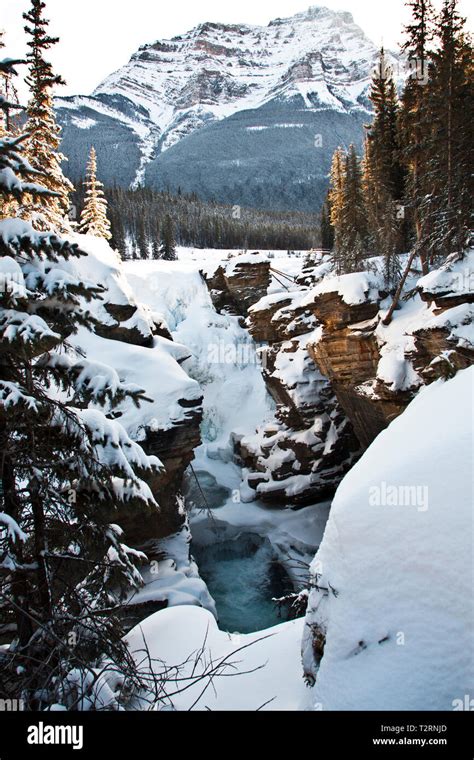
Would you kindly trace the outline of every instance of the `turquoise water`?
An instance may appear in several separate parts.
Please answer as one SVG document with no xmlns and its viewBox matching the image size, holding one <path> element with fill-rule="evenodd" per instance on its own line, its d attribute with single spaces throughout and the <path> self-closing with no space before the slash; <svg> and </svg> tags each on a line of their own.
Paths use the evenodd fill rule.
<svg viewBox="0 0 474 760">
<path fill-rule="evenodd" d="M 215 601 L 219 618 L 219 627 L 230 632 L 248 633 L 266 629 L 282 622 L 277 605 L 272 602 L 272 597 L 281 597 L 292 590 L 290 581 L 283 567 L 277 562 L 269 541 L 253 534 L 242 534 L 234 540 L 229 540 L 208 546 L 193 546 L 193 552 L 199 567 L 200 574 L 207 584 L 210 592 Z"/>
</svg>

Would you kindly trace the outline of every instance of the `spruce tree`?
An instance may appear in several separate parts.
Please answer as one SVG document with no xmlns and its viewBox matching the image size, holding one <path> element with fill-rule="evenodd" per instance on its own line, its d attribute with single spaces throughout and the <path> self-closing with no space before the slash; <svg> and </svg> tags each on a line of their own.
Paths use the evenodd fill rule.
<svg viewBox="0 0 474 760">
<path fill-rule="evenodd" d="M 421 201 L 421 212 L 426 220 L 424 227 L 424 243 L 428 251 L 430 260 L 433 264 L 443 260 L 454 252 L 461 254 L 468 245 L 473 224 L 473 212 L 472 199 L 474 192 L 473 174 L 474 114 L 474 97 L 472 45 L 465 33 L 465 21 L 457 12 L 457 0 L 445 0 L 436 22 L 437 49 L 432 53 L 426 94 L 429 131 L 427 141 L 424 192 Z"/>
<path fill-rule="evenodd" d="M 323 249 L 331 251 L 334 249 L 335 237 L 335 233 L 333 225 L 331 223 L 331 212 L 329 192 L 322 209 L 321 216 L 321 245 Z"/>
<path fill-rule="evenodd" d="M 116 213 L 113 225 L 113 236 L 111 239 L 111 246 L 119 253 L 122 260 L 126 260 L 128 256 L 125 227 L 122 219 L 120 213 Z M 112 219 L 111 221 L 111 227 L 112 225 Z"/>
<path fill-rule="evenodd" d="M 36 201 L 51 197 L 51 191 L 38 184 L 39 174 L 22 155 L 28 135 L 0 139 L 0 246 L 3 282 L 0 297 L 0 484 L 0 625 L 13 633 L 10 646 L 3 646 L 0 658 L 0 698 L 23 698 L 26 709 L 43 709 L 58 703 L 70 709 L 117 709 L 125 692 L 141 686 L 134 665 L 123 641 L 117 610 L 121 597 L 142 583 L 136 564 L 141 556 L 124 546 L 115 516 L 120 505 L 139 510 L 157 509 L 151 493 L 141 476 L 160 467 L 159 461 L 145 454 L 112 416 L 115 404 L 128 398 L 138 404 L 144 397 L 141 390 L 122 384 L 113 369 L 90 362 L 72 350 L 67 340 L 80 327 L 94 327 L 87 303 L 101 294 L 103 287 L 84 283 L 74 262 L 83 256 L 78 246 L 58 237 L 54 232 L 38 232 L 28 221 L 5 217 L 5 204 L 28 195 Z"/>
<path fill-rule="evenodd" d="M 112 236 L 111 231 L 111 226 L 107 216 L 107 210 L 108 206 L 103 189 L 103 184 L 97 179 L 97 155 L 94 147 L 91 147 L 89 159 L 87 166 L 85 183 L 86 191 L 84 206 L 81 216 L 79 232 L 110 240 Z"/>
<path fill-rule="evenodd" d="M 402 48 L 408 59 L 410 74 L 406 82 L 402 96 L 399 123 L 400 141 L 402 148 L 401 156 L 407 171 L 404 205 L 409 209 L 415 235 L 415 255 L 419 256 L 423 272 L 428 272 L 428 254 L 426 248 L 426 237 L 427 221 L 420 207 L 427 192 L 426 181 L 427 146 L 430 127 L 429 122 L 427 88 L 430 47 L 433 37 L 433 21 L 434 13 L 431 0 L 409 0 L 406 5 L 411 9 L 412 21 L 405 29 L 406 40 Z"/>
<path fill-rule="evenodd" d="M 339 146 L 333 155 L 330 174 L 330 188 L 328 198 L 330 213 L 330 221 L 335 231 L 336 247 L 337 245 L 337 240 L 340 224 L 344 185 L 344 173 L 345 155 L 343 150 Z"/>
<path fill-rule="evenodd" d="M 57 231 L 69 229 L 67 217 L 70 206 L 70 195 L 74 188 L 62 172 L 61 164 L 66 158 L 59 152 L 61 131 L 56 121 L 53 98 L 54 86 L 65 84 L 61 77 L 54 74 L 52 66 L 46 59 L 45 54 L 59 39 L 48 35 L 49 22 L 44 16 L 45 3 L 40 0 L 31 0 L 31 9 L 23 15 L 26 22 L 25 30 L 29 38 L 27 59 L 29 66 L 29 73 L 26 81 L 32 93 L 28 104 L 26 131 L 29 136 L 26 145 L 27 156 L 32 166 L 44 174 L 43 183 L 54 195 L 35 199 L 26 197 L 22 211 L 22 217 L 31 220 L 35 227 L 40 230 L 53 229 Z"/>
<path fill-rule="evenodd" d="M 355 147 L 351 144 L 345 160 L 342 181 L 341 197 L 338 203 L 335 255 L 337 271 L 342 274 L 358 271 L 362 268 L 364 259 L 367 253 L 367 215 L 362 184 L 362 174 L 360 161 L 356 153 Z"/>
<path fill-rule="evenodd" d="M 398 137 L 398 101 L 391 68 L 387 65 L 383 48 L 382 47 L 378 65 L 373 77 L 370 96 L 374 109 L 374 117 L 372 125 L 367 129 L 363 167 L 363 179 L 369 239 L 369 244 L 375 255 L 383 255 L 385 264 L 386 287 L 394 287 L 399 273 L 398 256 L 402 249 L 404 222 L 399 213 L 404 191 L 404 173 L 400 160 L 400 149 Z"/>
<path fill-rule="evenodd" d="M 175 240 L 174 225 L 172 217 L 168 214 L 165 218 L 162 229 L 161 247 L 160 250 L 161 258 L 168 261 L 176 260 L 176 247 Z"/>
<path fill-rule="evenodd" d="M 160 239 L 154 238 L 152 244 L 152 256 L 153 260 L 158 260 L 162 258 L 161 253 L 161 246 L 159 240 Z"/>
<path fill-rule="evenodd" d="M 137 239 L 138 257 L 146 261 L 149 258 L 150 248 L 149 240 L 146 229 L 144 220 L 142 214 L 140 214 L 140 218 L 138 223 L 137 232 Z"/>
<path fill-rule="evenodd" d="M 19 113 L 23 110 L 19 103 L 18 94 L 14 84 L 14 68 L 7 60 L 7 65 L 0 65 L 0 137 L 13 133 L 18 131 L 19 124 L 18 117 Z M 0 29 L 0 52 L 5 47 L 4 42 L 4 32 Z"/>
</svg>

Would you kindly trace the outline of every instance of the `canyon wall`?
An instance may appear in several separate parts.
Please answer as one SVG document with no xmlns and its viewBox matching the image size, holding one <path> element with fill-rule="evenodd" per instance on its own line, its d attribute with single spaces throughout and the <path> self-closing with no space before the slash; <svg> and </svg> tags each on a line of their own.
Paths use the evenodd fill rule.
<svg viewBox="0 0 474 760">
<path fill-rule="evenodd" d="M 413 271 L 390 326 L 382 323 L 392 301 L 384 283 L 381 261 L 371 259 L 366 271 L 337 277 L 333 272 L 330 258 L 320 253 L 309 257 L 290 289 L 262 297 L 272 272 L 272 261 L 258 254 L 233 257 L 206 280 L 216 309 L 246 317 L 246 325 L 257 344 L 264 380 L 277 408 L 274 421 L 236 443 L 236 454 L 244 468 L 243 499 L 250 501 L 256 498 L 275 504 L 302 506 L 332 496 L 343 477 L 361 454 L 390 423 L 403 412 L 421 387 L 441 377 L 450 377 L 473 362 L 472 327 L 472 295 L 469 276 L 472 253 L 462 261 L 454 257 L 443 267 L 422 279 Z"/>
</svg>

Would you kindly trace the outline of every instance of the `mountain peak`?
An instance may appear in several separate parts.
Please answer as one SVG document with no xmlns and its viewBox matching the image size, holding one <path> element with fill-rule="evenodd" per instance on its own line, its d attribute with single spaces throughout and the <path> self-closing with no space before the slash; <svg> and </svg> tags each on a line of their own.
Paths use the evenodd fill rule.
<svg viewBox="0 0 474 760">
<path fill-rule="evenodd" d="M 125 66 L 108 77 L 87 100 L 61 101 L 68 136 L 74 134 L 75 147 L 91 141 L 94 129 L 104 128 L 107 136 L 102 139 L 116 151 L 119 133 L 134 144 L 135 153 L 128 151 L 124 159 L 130 183 L 155 182 L 181 175 L 183 187 L 195 188 L 195 181 L 186 184 L 185 175 L 198 170 L 195 145 L 214 144 L 208 159 L 215 162 L 215 196 L 231 198 L 237 174 L 258 194 L 260 181 L 252 168 L 261 162 L 264 179 L 273 160 L 277 162 L 276 175 L 280 172 L 280 154 L 283 149 L 291 156 L 288 165 L 293 166 L 293 151 L 300 151 L 302 172 L 309 183 L 322 172 L 321 187 L 326 183 L 327 165 L 335 140 L 355 141 L 371 107 L 367 97 L 378 51 L 349 13 L 329 9 L 323 6 L 313 6 L 289 19 L 275 19 L 265 27 L 207 21 L 176 37 L 142 46 Z M 324 149 L 318 153 L 315 148 L 324 129 Z M 216 159 L 217 140 L 222 139 L 222 157 Z M 208 180 L 199 191 L 212 193 Z M 193 161 L 188 161 L 186 150 L 192 151 Z M 302 190 L 296 182 L 295 197 Z M 313 163 L 318 170 L 307 170 Z"/>
<path fill-rule="evenodd" d="M 354 24 L 354 20 L 351 12 L 333 10 L 325 6 L 318 6 L 312 5 L 305 11 L 296 14 L 290 17 L 278 18 L 270 21 L 268 26 L 278 26 L 293 22 L 309 22 L 326 18 L 340 19 L 342 21 L 346 24 Z"/>
</svg>

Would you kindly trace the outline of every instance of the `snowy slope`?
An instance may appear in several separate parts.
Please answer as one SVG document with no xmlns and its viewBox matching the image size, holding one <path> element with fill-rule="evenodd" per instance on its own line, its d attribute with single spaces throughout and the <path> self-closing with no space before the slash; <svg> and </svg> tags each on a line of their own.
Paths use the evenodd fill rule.
<svg viewBox="0 0 474 760">
<path fill-rule="evenodd" d="M 147 109 L 151 120 L 160 130 L 163 137 L 162 149 L 167 149 L 206 120 L 225 118 L 240 110 L 259 108 L 274 97 L 289 98 L 299 94 L 307 108 L 327 108 L 342 110 L 361 107 L 359 99 L 369 83 L 370 70 L 377 56 L 376 48 L 353 21 L 351 14 L 314 7 L 290 18 L 273 20 L 267 27 L 205 23 L 172 40 L 158 41 L 141 47 L 128 63 L 98 86 L 94 94 L 121 95 Z"/>
<path fill-rule="evenodd" d="M 151 402 L 145 402 L 138 408 L 128 399 L 117 407 L 122 423 L 133 440 L 144 440 L 146 428 L 167 430 L 186 419 L 187 410 L 177 402 L 182 399 L 192 401 L 200 399 L 202 394 L 198 383 L 190 377 L 178 363 L 190 353 L 186 348 L 161 337 L 155 337 L 152 349 L 131 343 L 107 338 L 81 328 L 71 341 L 76 349 L 85 353 L 89 360 L 107 364 L 114 368 L 121 380 L 143 389 Z M 103 323 L 113 326 L 117 324 L 106 310 L 108 304 L 136 308 L 135 315 L 121 326 L 136 327 L 142 335 L 151 337 L 154 318 L 160 320 L 161 316 L 154 314 L 137 300 L 125 275 L 125 269 L 117 253 L 111 249 L 106 241 L 91 236 L 73 235 L 70 239 L 78 244 L 88 255 L 71 264 L 87 281 L 107 287 L 102 299 L 91 304 L 94 315 Z"/>
<path fill-rule="evenodd" d="M 304 709 L 308 696 L 301 676 L 299 646 L 303 620 L 293 621 L 256 634 L 232 635 L 219 631 L 215 619 L 208 611 L 192 607 L 177 607 L 157 613 L 147 619 L 126 636 L 130 648 L 139 664 L 144 662 L 144 639 L 154 660 L 154 671 L 160 675 L 166 671 L 169 680 L 164 686 L 165 694 L 173 695 L 160 706 L 173 707 L 178 711 L 195 710 L 294 710 Z M 212 667 L 211 662 L 218 667 L 216 677 L 196 681 Z M 179 671 L 180 683 L 174 680 L 177 674 L 176 666 L 185 663 Z"/>
<path fill-rule="evenodd" d="M 473 667 L 471 631 L 473 614 L 471 537 L 472 533 L 472 396 L 474 369 L 460 372 L 455 379 L 425 388 L 401 417 L 377 440 L 343 482 L 336 497 L 323 543 L 312 567 L 321 591 L 312 590 L 308 617 L 249 635 L 229 634 L 219 630 L 210 612 L 192 607 L 179 607 L 156 613 L 134 629 L 126 638 L 138 662 L 142 662 L 144 640 L 156 661 L 155 672 L 168 674 L 166 706 L 179 710 L 359 710 L 451 710 L 472 693 Z M 312 658 L 307 634 L 313 625 L 327 630 L 327 643 L 314 689 L 304 687 L 299 656 L 299 638 L 304 630 L 306 667 Z M 428 487 L 427 496 L 409 506 L 369 506 L 369 489 L 382 485 Z M 194 681 L 216 667 L 221 676 Z M 173 679 L 180 664 L 180 685 Z M 438 433 L 443 424 L 444 437 Z"/>
<path fill-rule="evenodd" d="M 473 442 L 472 438 L 474 369 L 470 367 L 445 384 L 442 380 L 422 390 L 404 413 L 381 434 L 341 484 L 334 500 L 323 542 L 312 566 L 316 587 L 311 593 L 304 648 L 306 672 L 316 674 L 313 702 L 322 710 L 452 710 L 455 700 L 471 694 L 474 681 L 472 633 L 473 612 L 472 579 Z M 312 626 L 326 633 L 326 645 L 318 673 L 315 669 L 309 634 Z"/>
</svg>

